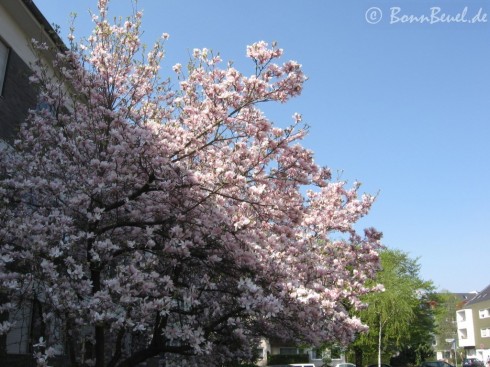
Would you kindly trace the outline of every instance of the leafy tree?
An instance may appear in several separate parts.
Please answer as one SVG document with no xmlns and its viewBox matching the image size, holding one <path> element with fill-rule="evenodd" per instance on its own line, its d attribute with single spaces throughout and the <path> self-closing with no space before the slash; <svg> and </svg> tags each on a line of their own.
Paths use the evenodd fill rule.
<svg viewBox="0 0 490 367">
<path fill-rule="evenodd" d="M 436 310 L 435 316 L 437 324 L 437 332 L 438 336 L 442 339 L 446 339 L 455 338 L 457 334 L 457 331 L 455 326 L 456 322 L 456 312 L 459 308 L 458 305 L 461 301 L 460 298 L 453 294 L 447 292 L 445 293 L 440 293 L 439 296 L 438 302 L 435 304 Z"/>
<path fill-rule="evenodd" d="M 445 341 L 451 339 L 457 340 L 456 311 L 462 308 L 465 302 L 462 298 L 455 294 L 452 294 L 448 292 L 438 293 L 438 298 L 435 303 L 434 301 L 436 329 L 436 337 L 438 341 L 438 345 L 446 345 L 446 349 L 450 349 L 453 347 L 451 343 Z M 453 359 L 453 365 L 457 364 L 454 358 L 454 354 L 450 353 Z"/>
<path fill-rule="evenodd" d="M 211 366 L 253 359 L 253 345 L 259 336 L 287 338 L 299 343 L 317 344 L 335 340 L 346 343 L 366 327 L 345 311 L 360 306 L 360 297 L 374 290 L 369 282 L 379 267 L 377 250 L 380 234 L 369 228 L 362 237 L 353 230 L 353 224 L 367 214 L 375 198 L 358 194 L 359 185 L 348 188 L 345 183 L 332 181 L 329 170 L 315 165 L 312 152 L 299 145 L 307 131 L 298 114 L 289 128 L 274 127 L 258 107 L 263 102 L 285 102 L 301 93 L 305 77 L 298 62 L 275 63 L 283 51 L 262 41 L 246 48 L 254 67 L 249 77 L 229 65 L 221 68 L 221 58 L 205 49 L 195 51 L 187 68 L 175 64 L 176 86 L 158 77 L 163 51 L 163 39 L 145 54 L 140 45 L 141 13 L 136 13 L 123 22 L 109 23 L 106 0 L 100 0 L 92 36 L 55 57 L 56 78 L 39 62 L 32 80 L 40 89 L 40 103 L 50 109 L 32 111 L 14 146 L 0 152 L 0 195 L 0 288 L 10 301 L 0 305 L 2 311 L 14 312 L 35 300 L 42 309 L 41 337 L 35 347 L 39 366 L 65 344 L 73 366 L 134 366 L 154 356 L 165 357 L 168 363 Z M 332 240 L 332 233 L 344 233 L 349 240 Z M 11 325 L 6 320 L 0 324 L 0 333 L 6 333 Z"/>
<path fill-rule="evenodd" d="M 431 332 L 433 330 L 431 309 L 428 302 L 433 287 L 431 283 L 420 279 L 419 274 L 419 265 L 417 260 L 412 259 L 403 251 L 387 249 L 380 252 L 381 268 L 375 280 L 384 286 L 384 291 L 379 293 L 366 295 L 363 299 L 369 306 L 357 314 L 369 327 L 369 332 L 361 334 L 351 347 L 358 359 L 366 357 L 370 360 L 377 359 L 379 364 L 383 358 L 388 358 L 407 349 L 416 349 L 430 342 Z"/>
<path fill-rule="evenodd" d="M 436 311 L 433 306 L 439 298 L 438 294 L 430 292 L 422 294 L 420 305 L 415 310 L 415 317 L 411 324 L 410 332 L 407 339 L 395 357 L 392 357 L 390 361 L 392 365 L 400 366 L 409 364 L 413 364 L 417 365 L 421 362 L 434 356 L 433 343 L 436 327 L 434 315 Z"/>
</svg>

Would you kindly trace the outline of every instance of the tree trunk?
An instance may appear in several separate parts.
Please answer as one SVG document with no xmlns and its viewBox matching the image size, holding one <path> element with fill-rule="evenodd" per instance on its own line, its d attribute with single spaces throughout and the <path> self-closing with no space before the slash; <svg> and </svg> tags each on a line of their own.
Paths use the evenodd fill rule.
<svg viewBox="0 0 490 367">
<path fill-rule="evenodd" d="M 105 333 L 104 326 L 96 326 L 95 329 L 95 352 L 96 362 L 95 367 L 103 367 L 105 366 L 104 361 L 105 363 L 105 347 L 104 343 Z"/>
<path fill-rule="evenodd" d="M 68 321 L 66 323 L 65 338 L 67 346 L 67 351 L 71 365 L 72 367 L 76 367 L 78 366 L 77 359 L 76 341 L 74 335 L 73 336 L 74 331 L 74 327 L 72 321 L 67 317 Z"/>
<path fill-rule="evenodd" d="M 2 334 L 4 335 L 0 335 L 0 356 L 3 356 L 7 354 L 7 334 Z M 7 311 L 3 311 L 5 312 L 0 313 L 0 322 L 8 321 L 9 319 L 9 314 Z M 4 304 L 4 303 L 8 302 L 8 297 L 7 297 L 4 292 L 0 293 L 0 304 Z"/>
<path fill-rule="evenodd" d="M 355 357 L 355 361 L 356 367 L 362 367 L 363 365 L 363 350 L 359 347 L 355 347 L 354 349 Z"/>
<path fill-rule="evenodd" d="M 146 348 L 148 349 L 141 350 L 137 352 L 132 354 L 131 356 L 127 358 L 117 365 L 119 367 L 134 367 L 152 357 L 154 357 L 160 354 L 160 351 L 152 348 Z"/>
<path fill-rule="evenodd" d="M 379 325 L 379 329 L 378 344 L 378 367 L 381 367 L 381 351 L 382 333 L 382 329 L 383 325 L 380 317 Z"/>
<path fill-rule="evenodd" d="M 95 358 L 96 360 L 95 367 L 105 367 L 105 327 L 102 325 L 95 325 Z M 95 270 L 95 269 L 91 271 L 91 278 L 93 286 L 92 290 L 93 294 L 99 291 L 101 287 L 101 275 L 100 270 Z"/>
</svg>

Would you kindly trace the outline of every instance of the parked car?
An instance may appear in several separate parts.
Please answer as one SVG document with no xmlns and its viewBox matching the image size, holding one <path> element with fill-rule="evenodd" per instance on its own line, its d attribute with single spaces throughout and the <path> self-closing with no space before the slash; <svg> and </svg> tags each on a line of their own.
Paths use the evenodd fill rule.
<svg viewBox="0 0 490 367">
<path fill-rule="evenodd" d="M 478 359 L 476 358 L 464 358 L 463 361 L 463 366 L 466 367 L 484 367 L 484 363 Z"/>
<path fill-rule="evenodd" d="M 422 367 L 454 367 L 454 366 L 450 364 L 443 361 L 425 361 L 419 366 Z"/>
<path fill-rule="evenodd" d="M 304 364 L 298 363 L 300 364 L 290 364 L 287 366 L 303 367 L 315 367 L 315 365 L 310 363 L 306 363 Z"/>
<path fill-rule="evenodd" d="M 337 367 L 356 367 L 356 365 L 352 363 L 351 363 L 343 362 L 345 363 L 340 363 L 335 366 Z"/>
<path fill-rule="evenodd" d="M 383 364 L 383 363 L 379 366 L 384 367 L 392 367 L 388 364 Z M 372 364 L 367 367 L 377 367 L 380 365 L 378 364 Z"/>
</svg>

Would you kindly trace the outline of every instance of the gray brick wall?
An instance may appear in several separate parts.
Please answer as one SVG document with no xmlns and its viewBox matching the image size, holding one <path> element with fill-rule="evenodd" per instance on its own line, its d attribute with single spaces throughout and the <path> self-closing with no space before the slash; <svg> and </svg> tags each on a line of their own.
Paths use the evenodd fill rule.
<svg viewBox="0 0 490 367">
<path fill-rule="evenodd" d="M 27 64 L 14 52 L 11 50 L 9 56 L 4 83 L 2 96 L 0 96 L 0 138 L 8 141 L 12 141 L 21 123 L 26 120 L 28 109 L 36 107 L 37 95 L 34 85 L 31 85 L 28 79 L 31 71 Z"/>
</svg>

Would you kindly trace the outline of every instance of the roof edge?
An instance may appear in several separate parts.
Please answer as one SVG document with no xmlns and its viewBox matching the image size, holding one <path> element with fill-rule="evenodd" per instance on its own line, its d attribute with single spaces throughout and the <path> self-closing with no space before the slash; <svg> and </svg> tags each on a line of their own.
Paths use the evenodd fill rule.
<svg viewBox="0 0 490 367">
<path fill-rule="evenodd" d="M 31 13 L 34 17 L 39 23 L 45 32 L 49 37 L 58 49 L 63 52 L 68 50 L 66 45 L 53 27 L 39 9 L 35 4 L 33 0 L 21 0 L 22 2 Z"/>
</svg>

